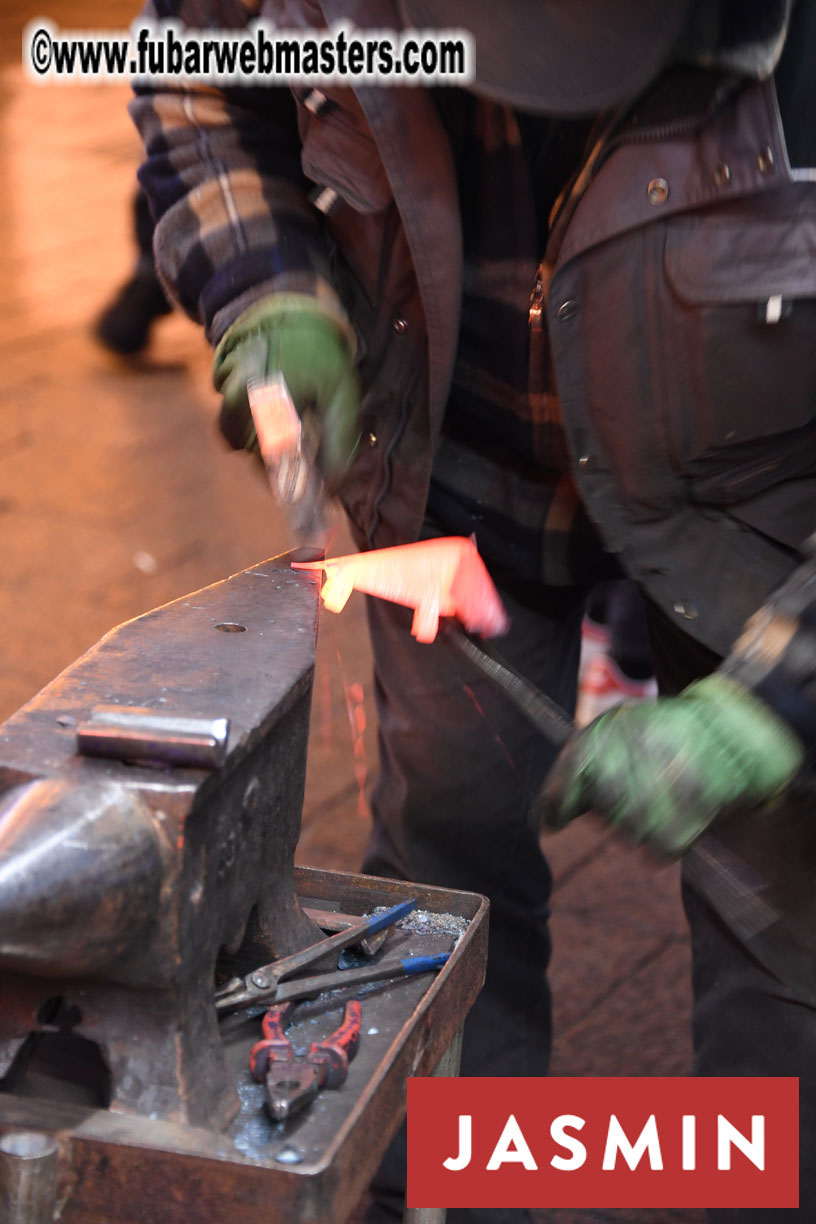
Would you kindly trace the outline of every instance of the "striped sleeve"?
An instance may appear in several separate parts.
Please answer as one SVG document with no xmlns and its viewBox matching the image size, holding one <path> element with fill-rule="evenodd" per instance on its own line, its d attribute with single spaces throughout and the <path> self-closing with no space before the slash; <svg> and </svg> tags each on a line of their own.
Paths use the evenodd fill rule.
<svg viewBox="0 0 816 1224">
<path fill-rule="evenodd" d="M 336 310 L 339 305 L 330 284 L 327 256 L 317 212 L 307 198 L 309 183 L 302 173 L 295 103 L 289 89 L 187 87 L 139 87 L 129 109 L 144 141 L 146 156 L 139 173 L 157 222 L 154 243 L 158 273 L 171 295 L 189 315 L 204 325 L 213 344 L 242 312 L 266 295 L 280 291 L 314 294 Z M 199 15 L 200 3 L 178 0 L 146 10 L 145 17 L 172 16 L 190 28 L 213 27 L 213 9 L 223 18 L 223 28 L 238 28 L 253 16 L 251 6 L 236 2 L 208 6 L 208 20 Z"/>
</svg>

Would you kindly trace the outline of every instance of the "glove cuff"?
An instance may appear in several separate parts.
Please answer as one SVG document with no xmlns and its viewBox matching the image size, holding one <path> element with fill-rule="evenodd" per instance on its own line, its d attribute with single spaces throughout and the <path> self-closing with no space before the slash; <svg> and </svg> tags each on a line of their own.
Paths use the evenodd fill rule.
<svg viewBox="0 0 816 1224">
<path fill-rule="evenodd" d="M 806 750 L 811 767 L 816 759 L 816 534 L 805 543 L 802 563 L 747 622 L 742 633 L 719 670 L 748 687 L 794 731 Z"/>
<path fill-rule="evenodd" d="M 805 752 L 802 742 L 785 719 L 754 691 L 732 675 L 717 672 L 689 685 L 683 692 L 682 697 L 705 702 L 725 731 L 739 753 L 741 764 L 751 782 L 745 789 L 763 793 L 770 801 L 780 794 L 792 781 L 804 764 Z"/>
<path fill-rule="evenodd" d="M 310 294 L 282 292 L 271 295 L 256 303 L 238 317 L 225 332 L 215 349 L 214 360 L 215 368 L 240 343 L 253 334 L 262 332 L 294 318 L 322 319 L 331 325 L 346 346 L 353 362 L 356 352 L 356 336 L 353 328 L 345 313 L 340 307 L 329 301 L 324 301 Z"/>
</svg>

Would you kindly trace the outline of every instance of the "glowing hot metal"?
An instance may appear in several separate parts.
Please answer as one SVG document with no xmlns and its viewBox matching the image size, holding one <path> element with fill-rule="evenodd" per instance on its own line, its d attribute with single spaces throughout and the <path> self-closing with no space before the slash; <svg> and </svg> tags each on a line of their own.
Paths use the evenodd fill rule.
<svg viewBox="0 0 816 1224">
<path fill-rule="evenodd" d="M 323 603 L 330 611 L 341 612 L 354 589 L 415 609 L 411 633 L 421 642 L 430 643 L 436 639 L 440 616 L 456 616 L 469 632 L 491 637 L 505 633 L 509 627 L 509 618 L 472 538 L 444 537 L 365 553 L 313 562 L 292 562 L 292 569 L 325 570 L 326 579 L 321 592 Z"/>
</svg>

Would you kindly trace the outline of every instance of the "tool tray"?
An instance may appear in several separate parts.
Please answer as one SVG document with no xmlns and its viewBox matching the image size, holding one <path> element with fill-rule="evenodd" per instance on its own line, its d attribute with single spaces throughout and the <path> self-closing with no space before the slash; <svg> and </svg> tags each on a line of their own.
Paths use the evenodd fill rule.
<svg viewBox="0 0 816 1224">
<path fill-rule="evenodd" d="M 295 868 L 295 887 L 303 906 L 360 915 L 416 897 L 418 907 L 388 937 L 379 955 L 412 956 L 452 952 L 442 971 L 335 991 L 298 1004 L 287 1034 L 298 1054 L 336 1028 L 348 998 L 360 998 L 363 1006 L 360 1044 L 344 1084 L 337 1090 L 324 1090 L 305 1112 L 275 1124 L 264 1109 L 265 1086 L 252 1082 L 248 1067 L 249 1050 L 260 1037 L 261 1008 L 222 1019 L 221 1030 L 228 1065 L 241 1102 L 240 1112 L 224 1133 L 110 1111 L 0 1093 L 0 1132 L 20 1130 L 50 1131 L 61 1140 L 58 1219 L 65 1224 L 205 1224 L 268 1224 L 276 1220 L 306 1224 L 342 1224 L 356 1204 L 405 1112 L 405 1079 L 430 1074 L 456 1035 L 482 985 L 486 958 L 487 902 L 478 895 L 396 881 L 307 868 Z"/>
</svg>

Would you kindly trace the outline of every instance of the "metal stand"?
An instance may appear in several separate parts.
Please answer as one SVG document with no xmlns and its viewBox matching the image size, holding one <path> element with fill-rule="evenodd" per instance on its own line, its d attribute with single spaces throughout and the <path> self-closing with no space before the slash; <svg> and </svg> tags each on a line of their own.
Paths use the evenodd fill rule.
<svg viewBox="0 0 816 1224">
<path fill-rule="evenodd" d="M 463 1027 L 460 1027 L 432 1073 L 436 1077 L 456 1077 L 459 1073 L 461 1058 Z M 406 1207 L 403 1218 L 403 1224 L 445 1224 L 447 1211 L 446 1207 L 428 1208 L 410 1208 Z"/>
</svg>

